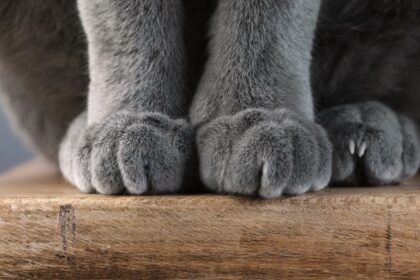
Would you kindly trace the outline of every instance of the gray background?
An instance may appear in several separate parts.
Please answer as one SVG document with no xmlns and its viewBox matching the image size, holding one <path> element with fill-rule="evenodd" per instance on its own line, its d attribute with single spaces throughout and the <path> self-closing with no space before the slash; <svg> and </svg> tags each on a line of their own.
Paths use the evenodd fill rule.
<svg viewBox="0 0 420 280">
<path fill-rule="evenodd" d="M 32 157 L 31 153 L 19 139 L 12 131 L 1 109 L 0 110 L 0 173 L 14 166 L 31 158 Z"/>
</svg>

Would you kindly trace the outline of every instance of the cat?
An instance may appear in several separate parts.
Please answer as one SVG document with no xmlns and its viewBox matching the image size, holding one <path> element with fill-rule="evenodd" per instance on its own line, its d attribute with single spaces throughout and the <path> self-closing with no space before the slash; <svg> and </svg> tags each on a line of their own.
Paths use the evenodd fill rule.
<svg viewBox="0 0 420 280">
<path fill-rule="evenodd" d="M 315 42 L 315 46 L 313 54 L 312 75 L 314 94 L 319 112 L 318 120 L 327 130 L 333 145 L 332 185 L 370 185 L 395 184 L 417 173 L 419 166 L 419 150 L 418 125 L 420 121 L 420 112 L 418 108 L 420 101 L 420 2 L 415 0 L 362 0 L 340 1 L 327 0 L 323 2 Z"/>
<path fill-rule="evenodd" d="M 415 108 L 416 101 L 417 15 L 413 10 L 414 1 L 371 1 L 269 0 L 126 0 L 3 0 L 0 4 L 0 74 L 1 100 L 12 122 L 29 144 L 51 161 L 57 164 L 65 178 L 83 192 L 107 194 L 157 194 L 182 192 L 198 184 L 195 175 L 199 174 L 206 188 L 215 192 L 269 198 L 321 190 L 330 184 L 394 184 L 414 175 L 419 167 L 418 119 Z M 372 13 L 381 15 L 363 25 Z M 402 9 L 411 17 L 399 16 Z"/>
</svg>

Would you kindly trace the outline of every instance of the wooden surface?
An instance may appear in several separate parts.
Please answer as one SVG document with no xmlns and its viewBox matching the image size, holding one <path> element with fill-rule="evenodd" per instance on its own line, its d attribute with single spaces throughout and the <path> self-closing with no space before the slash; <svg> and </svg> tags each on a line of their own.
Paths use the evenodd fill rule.
<svg viewBox="0 0 420 280">
<path fill-rule="evenodd" d="M 109 197 L 97 195 L 82 195 L 53 173 L 37 163 L 13 171 L 0 178 L 0 278 L 15 279 L 31 278 L 44 279 L 70 278 L 77 279 L 281 279 L 288 277 L 300 279 L 420 279 L 420 186 L 420 179 L 399 187 L 328 189 L 320 193 L 268 201 L 211 195 L 193 196 L 141 197 Z"/>
</svg>

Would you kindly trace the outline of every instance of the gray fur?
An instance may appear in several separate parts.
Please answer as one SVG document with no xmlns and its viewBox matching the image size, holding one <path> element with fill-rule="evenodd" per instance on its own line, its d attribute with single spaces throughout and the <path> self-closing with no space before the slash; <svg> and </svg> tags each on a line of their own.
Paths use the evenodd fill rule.
<svg viewBox="0 0 420 280">
<path fill-rule="evenodd" d="M 319 115 L 320 121 L 329 132 L 334 148 L 333 157 L 333 172 L 332 183 L 338 185 L 356 185 L 361 184 L 376 185 L 397 183 L 415 174 L 419 168 L 420 158 L 420 149 L 417 129 L 413 122 L 404 116 L 395 113 L 383 104 L 376 102 L 366 102 L 355 104 L 338 106 L 323 112 Z"/>
<path fill-rule="evenodd" d="M 415 13 L 409 12 L 419 6 L 410 0 L 399 4 L 392 0 L 370 1 L 350 0 L 348 5 L 336 5 L 333 0 L 324 0 L 320 11 L 321 0 L 142 0 L 1 0 L 0 5 L 0 97 L 13 123 L 32 145 L 53 162 L 58 162 L 64 176 L 82 191 L 109 194 L 173 193 L 185 190 L 189 183 L 198 186 L 192 175 L 199 174 L 207 188 L 217 192 L 273 198 L 286 194 L 292 195 L 323 189 L 333 177 L 333 184 L 372 184 L 397 183 L 417 172 L 420 163 L 417 119 L 418 84 L 414 78 L 418 63 Z M 370 20 L 377 33 L 385 29 L 387 34 L 396 34 L 389 25 L 376 22 L 394 17 L 393 9 L 398 9 L 397 19 L 410 27 L 399 36 L 403 52 L 378 34 L 378 41 L 368 42 L 375 34 L 360 36 L 351 25 L 363 26 L 363 15 L 369 15 L 371 9 L 386 16 Z M 372 60 L 387 52 L 379 49 L 383 42 L 392 47 L 383 64 L 375 64 Z M 347 33 L 337 30 L 337 26 L 349 29 Z M 359 59 L 358 50 L 368 50 Z M 407 55 L 414 58 L 410 64 L 405 61 Z M 393 72 L 388 65 L 398 65 Z M 316 124 L 317 119 L 326 129 Z M 378 80 L 378 86 L 369 84 Z M 358 83 L 354 86 L 353 76 Z"/>
<path fill-rule="evenodd" d="M 173 117 L 184 116 L 187 111 L 185 93 L 185 48 L 182 35 L 183 15 L 183 5 L 181 0 L 133 0 L 125 1 L 103 0 L 78 0 L 79 10 L 88 40 L 90 65 L 90 82 L 88 108 L 88 124 L 99 122 L 110 114 L 122 110 L 127 110 L 135 112 L 158 112 Z"/>
<path fill-rule="evenodd" d="M 193 149 L 191 128 L 187 122 L 170 118 L 185 116 L 186 106 L 184 83 L 185 79 L 185 49 L 182 36 L 182 16 L 183 8 L 181 0 L 142 0 L 121 1 L 105 0 L 79 0 L 78 3 L 82 21 L 87 35 L 90 67 L 90 83 L 87 113 L 81 117 L 84 121 L 77 119 L 65 138 L 61 147 L 60 166 L 67 179 L 84 191 L 95 191 L 105 194 L 119 194 L 126 191 L 132 194 L 157 193 L 172 193 L 180 190 L 183 182 L 185 167 Z"/>
<path fill-rule="evenodd" d="M 334 145 L 333 184 L 367 184 L 371 185 L 397 183 L 415 174 L 418 170 L 419 150 L 418 133 L 420 94 L 420 84 L 418 78 L 420 74 L 420 2 L 416 0 L 353 0 L 349 1 L 324 0 L 318 26 L 313 54 L 312 75 L 315 102 L 321 113 L 321 121 L 325 124 Z M 348 143 L 351 138 L 358 143 L 359 139 L 364 139 L 363 150 L 367 151 L 362 158 L 349 155 Z M 352 144 L 352 148 L 356 149 L 358 145 Z"/>
<path fill-rule="evenodd" d="M 193 135 L 189 124 L 184 120 L 172 120 L 166 116 L 159 113 L 134 113 L 126 111 L 122 111 L 111 115 L 102 122 L 87 127 L 87 117 L 86 113 L 79 116 L 72 124 L 62 145 L 60 152 L 60 166 L 64 176 L 82 191 L 89 193 L 96 191 L 103 194 L 119 194 L 127 192 L 131 194 L 160 193 L 172 193 L 180 190 L 182 185 L 186 162 L 191 155 L 191 150 Z"/>
<path fill-rule="evenodd" d="M 0 2 L 0 100 L 9 118 L 16 129 L 29 145 L 55 164 L 58 160 L 58 147 L 69 124 L 85 108 L 85 100 L 88 81 L 85 51 L 85 41 L 77 13 L 75 2 L 66 0 L 6 0 Z"/>
<path fill-rule="evenodd" d="M 212 39 L 209 45 L 210 56 L 191 108 L 191 120 L 195 126 L 205 123 L 221 115 L 230 115 L 249 108 L 260 108 L 275 109 L 284 106 L 313 120 L 313 106 L 309 72 L 313 35 L 318 14 L 319 1 L 290 0 L 282 1 L 269 0 L 259 1 L 252 1 L 242 0 L 236 1 L 220 0 L 211 24 L 210 33 Z"/>
<path fill-rule="evenodd" d="M 211 27 L 212 40 L 209 46 L 210 56 L 191 109 L 191 121 L 198 130 L 197 139 L 201 177 L 208 188 L 221 192 L 249 195 L 257 195 L 268 198 L 278 197 L 283 194 L 297 194 L 324 188 L 328 183 L 331 175 L 330 146 L 328 139 L 322 128 L 313 123 L 314 115 L 309 73 L 313 35 L 319 8 L 319 1 L 278 1 L 274 0 L 256 1 L 240 0 L 236 1 L 220 0 Z"/>
<path fill-rule="evenodd" d="M 112 194 L 127 192 L 135 194 L 176 192 L 181 190 L 186 173 L 186 165 L 194 150 L 192 131 L 186 119 L 187 112 L 186 63 L 184 40 L 182 30 L 184 9 L 182 0 L 160 1 L 155 0 L 105 1 L 79 0 L 77 9 L 75 1 L 6 0 L 0 3 L 0 17 L 2 32 L 0 39 L 1 79 L 3 104 L 11 110 L 10 116 L 40 151 L 54 161 L 60 160 L 60 168 L 66 178 L 82 191 Z M 86 65 L 86 55 L 89 61 L 89 72 Z M 87 89 L 87 81 L 90 77 L 90 85 Z M 83 35 L 84 30 L 88 44 Z"/>
<path fill-rule="evenodd" d="M 220 117 L 199 129 L 197 136 L 198 149 L 200 154 L 201 174 L 204 183 L 210 188 L 219 192 L 249 195 L 258 195 L 265 198 L 277 197 L 283 194 L 299 194 L 309 191 L 320 190 L 328 184 L 331 174 L 331 148 L 325 132 L 321 127 L 286 109 L 269 110 L 257 109 L 247 109 L 233 116 L 226 116 Z"/>
</svg>

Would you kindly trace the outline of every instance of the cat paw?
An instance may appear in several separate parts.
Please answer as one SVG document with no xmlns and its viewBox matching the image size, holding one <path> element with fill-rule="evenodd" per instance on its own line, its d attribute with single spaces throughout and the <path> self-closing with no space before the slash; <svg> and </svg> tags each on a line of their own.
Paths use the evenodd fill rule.
<svg viewBox="0 0 420 280">
<path fill-rule="evenodd" d="M 220 117 L 199 129 L 197 135 L 197 142 L 200 161 L 200 168 L 201 178 L 207 187 L 217 192 L 252 196 L 257 195 L 264 198 L 275 198 L 284 194 L 295 195 L 322 189 L 329 183 L 331 172 L 331 145 L 323 128 L 286 110 L 282 109 L 271 111 L 255 109 L 241 112 L 233 116 Z"/>
<path fill-rule="evenodd" d="M 61 145 L 59 156 L 60 169 L 65 178 L 82 191 L 89 193 L 97 192 L 103 194 L 118 194 L 127 193 L 136 195 L 162 193 L 173 193 L 179 191 L 182 186 L 186 162 L 191 155 L 193 144 L 193 132 L 189 124 L 183 120 L 173 120 L 161 114 L 155 113 L 141 113 L 119 112 L 109 117 L 100 123 L 87 127 L 86 113 L 79 116 L 71 125 L 66 136 Z"/>
<path fill-rule="evenodd" d="M 320 123 L 326 128 L 333 145 L 333 160 L 332 185 L 378 185 L 399 183 L 403 180 L 416 174 L 420 163 L 420 149 L 417 128 L 411 120 L 395 113 L 390 109 L 378 102 L 368 102 L 359 104 L 338 106 L 321 113 L 319 117 Z"/>
</svg>

